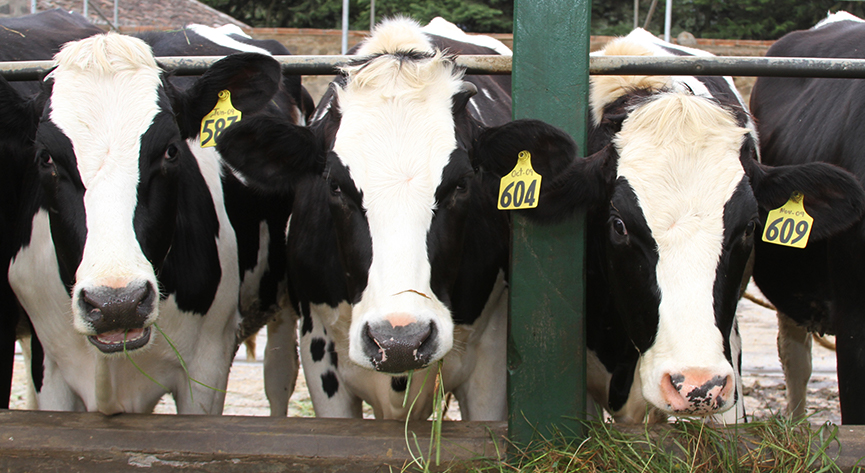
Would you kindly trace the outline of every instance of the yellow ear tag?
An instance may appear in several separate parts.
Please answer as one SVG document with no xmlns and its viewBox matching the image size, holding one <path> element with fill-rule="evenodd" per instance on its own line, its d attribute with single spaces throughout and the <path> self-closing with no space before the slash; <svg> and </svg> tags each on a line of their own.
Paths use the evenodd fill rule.
<svg viewBox="0 0 865 473">
<path fill-rule="evenodd" d="M 811 231 L 813 220 L 806 212 L 803 205 L 803 194 L 799 192 L 794 192 L 789 200 L 781 207 L 769 212 L 763 234 L 763 241 L 770 243 L 798 248 L 805 248 Z"/>
<path fill-rule="evenodd" d="M 521 151 L 518 155 L 518 160 L 514 169 L 508 174 L 501 178 L 498 201 L 498 209 L 506 210 L 537 208 L 542 176 L 534 171 L 531 165 L 531 155 L 529 151 Z"/>
<path fill-rule="evenodd" d="M 233 107 L 231 103 L 230 94 L 229 90 L 221 90 L 218 95 L 219 99 L 214 109 L 202 119 L 200 135 L 202 148 L 207 147 L 212 147 L 216 145 L 216 138 L 229 126 L 241 120 L 241 112 Z"/>
</svg>

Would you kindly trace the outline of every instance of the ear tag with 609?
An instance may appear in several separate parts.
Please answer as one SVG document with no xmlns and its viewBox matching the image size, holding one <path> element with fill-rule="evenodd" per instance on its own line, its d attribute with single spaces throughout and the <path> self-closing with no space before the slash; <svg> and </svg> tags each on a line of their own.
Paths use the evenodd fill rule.
<svg viewBox="0 0 865 473">
<path fill-rule="evenodd" d="M 221 90 L 218 95 L 219 99 L 214 109 L 202 119 L 200 135 L 202 148 L 207 147 L 212 147 L 216 145 L 216 138 L 229 126 L 241 120 L 241 112 L 232 106 L 229 90 Z"/>
<path fill-rule="evenodd" d="M 798 248 L 805 248 L 812 228 L 813 218 L 808 215 L 803 206 L 804 195 L 799 192 L 794 192 L 789 200 L 781 207 L 769 212 L 763 234 L 763 241 L 770 243 Z"/>
<path fill-rule="evenodd" d="M 511 172 L 501 178 L 498 200 L 498 209 L 506 210 L 537 208 L 542 176 L 534 171 L 531 165 L 531 155 L 529 151 L 521 151 L 518 155 L 517 164 Z"/>
</svg>

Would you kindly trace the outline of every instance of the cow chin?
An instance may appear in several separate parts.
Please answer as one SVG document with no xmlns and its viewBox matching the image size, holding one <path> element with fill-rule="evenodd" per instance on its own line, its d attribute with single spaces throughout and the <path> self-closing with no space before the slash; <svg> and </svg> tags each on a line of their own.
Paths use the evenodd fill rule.
<svg viewBox="0 0 865 473">
<path fill-rule="evenodd" d="M 349 356 L 353 362 L 365 368 L 385 373 L 398 374 L 424 368 L 443 358 L 453 346 L 453 323 L 449 312 L 442 316 L 436 311 L 425 310 L 416 315 L 405 312 L 389 312 L 385 315 L 377 316 L 370 315 L 353 319 L 349 332 L 350 339 Z"/>
<path fill-rule="evenodd" d="M 141 278 L 124 283 L 103 284 L 77 284 L 73 293 L 72 306 L 75 330 L 86 336 L 91 344 L 103 354 L 109 355 L 137 350 L 148 346 L 151 340 L 151 328 L 158 316 L 159 295 L 153 282 Z"/>
</svg>

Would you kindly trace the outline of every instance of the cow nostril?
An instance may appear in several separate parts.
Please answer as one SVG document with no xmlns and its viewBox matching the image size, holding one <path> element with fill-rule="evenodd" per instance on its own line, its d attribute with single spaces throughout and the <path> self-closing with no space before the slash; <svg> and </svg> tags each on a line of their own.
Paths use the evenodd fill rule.
<svg viewBox="0 0 865 473">
<path fill-rule="evenodd" d="M 420 360 L 426 358 L 425 365 L 436 350 L 437 330 L 435 325 L 433 322 L 429 322 L 429 324 L 421 342 L 417 350 L 415 357 Z"/>
<path fill-rule="evenodd" d="M 82 288 L 79 299 L 79 306 L 83 314 L 86 321 L 90 323 L 98 323 L 102 318 L 102 314 L 97 305 L 90 297 L 90 293 Z"/>
</svg>

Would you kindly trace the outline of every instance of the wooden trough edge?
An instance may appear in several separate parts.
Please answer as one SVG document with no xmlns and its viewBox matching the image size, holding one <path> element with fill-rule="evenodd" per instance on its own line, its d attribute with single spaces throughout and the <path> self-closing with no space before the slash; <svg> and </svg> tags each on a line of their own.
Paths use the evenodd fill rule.
<svg viewBox="0 0 865 473">
<path fill-rule="evenodd" d="M 93 413 L 20 411 L 0 410 L 0 471 L 28 472 L 49 471 L 80 472 L 174 471 L 241 472 L 313 472 L 317 471 L 376 472 L 400 471 L 410 459 L 403 422 L 352 419 L 274 418 L 260 417 L 156 415 L 130 414 L 111 416 Z M 507 422 L 445 422 L 442 427 L 441 460 L 442 470 L 456 462 L 467 465 L 473 460 L 495 458 L 504 451 Z M 409 422 L 409 438 L 417 437 L 417 444 L 412 440 L 413 454 L 418 455 L 416 444 L 421 447 L 424 458 L 428 458 L 430 422 Z"/>
<path fill-rule="evenodd" d="M 351 419 L 290 418 L 124 414 L 116 416 L 88 413 L 0 410 L 0 472 L 137 472 L 202 471 L 219 473 L 290 472 L 400 472 L 411 458 L 406 443 L 404 422 Z M 484 462 L 504 456 L 506 448 L 507 422 L 445 422 L 442 427 L 441 466 L 433 471 L 457 466 L 449 471 L 461 471 L 478 461 Z M 843 426 L 838 426 L 837 440 L 827 452 L 844 472 L 855 471 L 865 463 L 865 426 Z M 415 455 L 419 444 L 428 459 L 430 422 L 409 422 L 409 434 Z M 644 431 L 642 426 L 616 426 L 618 430 L 637 435 Z M 661 425 L 649 428 L 655 435 L 670 427 Z"/>
</svg>

